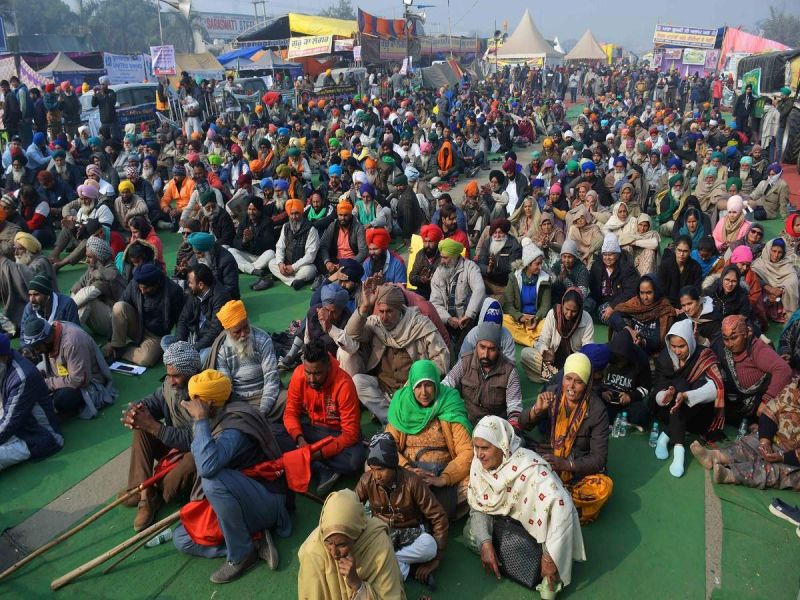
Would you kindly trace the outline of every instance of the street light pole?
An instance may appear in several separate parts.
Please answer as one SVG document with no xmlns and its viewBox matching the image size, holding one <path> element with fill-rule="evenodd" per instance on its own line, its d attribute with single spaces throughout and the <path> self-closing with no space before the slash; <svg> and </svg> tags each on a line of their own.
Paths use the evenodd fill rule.
<svg viewBox="0 0 800 600">
<path fill-rule="evenodd" d="M 409 7 L 413 4 L 413 0 L 403 0 L 404 8 L 403 16 L 404 20 L 404 24 L 406 51 L 406 76 L 410 75 L 411 67 L 410 44 L 411 27 L 409 26 L 410 22 Z"/>
</svg>

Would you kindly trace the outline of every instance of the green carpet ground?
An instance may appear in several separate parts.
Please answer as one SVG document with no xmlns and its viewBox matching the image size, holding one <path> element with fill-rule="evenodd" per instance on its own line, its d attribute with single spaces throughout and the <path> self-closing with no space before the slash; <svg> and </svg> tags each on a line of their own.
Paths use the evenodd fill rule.
<svg viewBox="0 0 800 600">
<path fill-rule="evenodd" d="M 559 598 L 594 599 L 645 597 L 652 600 L 697 599 L 705 596 L 704 472 L 689 455 L 686 475 L 678 481 L 669 475 L 666 464 L 656 460 L 644 434 L 630 433 L 626 438 L 610 440 L 609 473 L 614 481 L 614 492 L 598 521 L 583 528 L 588 561 L 575 566 L 572 583 Z M 219 562 L 179 555 L 170 544 L 139 551 L 107 576 L 98 569 L 57 593 L 60 597 L 85 599 L 140 598 L 186 599 L 271 597 L 279 600 L 296 598 L 297 549 L 317 523 L 320 506 L 302 497 L 294 516 L 294 534 L 277 542 L 281 557 L 279 571 L 272 573 L 261 567 L 235 583 L 217 587 L 207 580 Z M 799 587 L 796 566 L 800 560 L 800 544 L 793 527 L 769 514 L 766 508 L 774 496 L 797 504 L 797 493 L 752 490 L 733 486 L 713 486 L 721 500 L 723 525 L 722 586 L 714 592 L 713 599 L 795 599 Z M 71 421 L 63 426 L 66 445 L 61 453 L 44 461 L 23 464 L 0 473 L 0 531 L 17 525 L 128 447 L 131 434 L 118 423 L 121 408 L 157 387 L 164 369 L 151 369 L 143 377 L 114 376 L 121 397 L 95 421 Z M 133 510 L 120 507 L 65 543 L 0 584 L 0 596 L 11 598 L 42 598 L 50 595 L 49 582 L 132 535 Z M 533 597 L 532 593 L 508 581 L 498 582 L 483 573 L 479 560 L 464 547 L 461 521 L 452 525 L 449 545 L 437 577 L 439 588 L 433 598 L 520 599 Z M 303 318 L 311 292 L 296 292 L 279 284 L 267 292 L 250 292 L 251 276 L 241 276 L 240 285 L 250 315 L 255 324 L 270 331 L 283 330 L 292 319 Z M 173 266 L 178 236 L 165 235 L 165 262 Z M 64 269 L 58 279 L 63 290 L 78 278 L 81 267 Z M 523 395 L 527 406 L 532 402 L 537 389 L 523 377 Z M 425 590 L 415 582 L 407 585 L 408 598 L 418 598 Z M 766 223 L 769 239 L 781 231 L 780 221 Z M 364 434 L 371 434 L 376 428 L 364 418 Z M 520 151 L 520 161 L 528 161 L 531 150 Z M 773 325 L 768 333 L 774 340 L 781 330 Z M 605 327 L 598 327 L 596 339 L 605 339 Z M 166 516 L 172 509 L 164 508 L 159 515 Z"/>
</svg>

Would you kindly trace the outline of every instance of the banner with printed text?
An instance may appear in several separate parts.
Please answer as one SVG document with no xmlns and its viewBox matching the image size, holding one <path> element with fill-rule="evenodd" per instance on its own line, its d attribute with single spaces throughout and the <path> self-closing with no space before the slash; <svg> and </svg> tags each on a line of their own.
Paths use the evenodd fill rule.
<svg viewBox="0 0 800 600">
<path fill-rule="evenodd" d="M 152 71 L 155 76 L 167 75 L 177 75 L 177 70 L 174 46 L 170 45 L 163 45 L 159 46 L 151 46 L 150 51 L 152 63 Z"/>
<path fill-rule="evenodd" d="M 327 35 L 323 36 L 310 36 L 291 38 L 289 41 L 287 58 L 291 59 L 319 55 L 330 54 L 333 41 L 333 35 Z"/>
<path fill-rule="evenodd" d="M 380 39 L 379 45 L 380 49 L 380 60 L 395 60 L 400 61 L 407 56 L 407 52 L 406 41 L 399 39 Z"/>
<path fill-rule="evenodd" d="M 654 44 L 659 45 L 665 45 L 700 48 L 714 48 L 719 30 L 656 24 L 653 40 Z"/>
<path fill-rule="evenodd" d="M 105 68 L 111 84 L 135 83 L 144 82 L 147 78 L 147 71 L 143 55 L 124 55 L 108 53 L 103 52 L 103 58 L 104 68 Z"/>
</svg>

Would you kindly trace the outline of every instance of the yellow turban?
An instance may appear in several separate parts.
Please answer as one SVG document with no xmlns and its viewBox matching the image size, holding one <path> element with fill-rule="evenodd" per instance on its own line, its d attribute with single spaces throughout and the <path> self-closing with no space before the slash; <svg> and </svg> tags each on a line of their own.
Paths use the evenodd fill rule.
<svg viewBox="0 0 800 600">
<path fill-rule="evenodd" d="M 227 376 L 220 372 L 212 369 L 208 369 L 191 377 L 188 383 L 188 391 L 190 399 L 197 396 L 203 401 L 211 404 L 215 406 L 223 406 L 227 402 L 231 395 L 232 389 L 232 382 Z"/>
<path fill-rule="evenodd" d="M 124 180 L 119 183 L 118 187 L 118 191 L 121 193 L 125 192 L 134 193 L 135 189 L 133 183 L 129 180 Z"/>
<path fill-rule="evenodd" d="M 293 209 L 299 212 L 303 214 L 304 207 L 303 203 L 299 200 L 295 199 L 291 199 L 286 202 L 284 207 L 287 214 L 291 213 Z"/>
<path fill-rule="evenodd" d="M 460 256 L 464 249 L 464 245 L 450 238 L 445 238 L 439 242 L 438 247 L 442 256 L 449 257 L 455 257 Z"/>
<path fill-rule="evenodd" d="M 247 318 L 247 314 L 244 303 L 240 300 L 231 300 L 222 306 L 217 313 L 217 316 L 224 329 L 228 329 L 238 324 Z"/>
<path fill-rule="evenodd" d="M 40 252 L 42 248 L 41 244 L 34 236 L 29 233 L 23 232 L 18 232 L 14 238 L 14 243 L 23 247 L 32 254 L 36 254 Z"/>
<path fill-rule="evenodd" d="M 571 373 L 575 374 L 585 383 L 589 383 L 592 371 L 590 359 L 584 354 L 580 353 L 572 353 L 566 360 L 564 365 L 563 372 L 565 375 Z"/>
</svg>

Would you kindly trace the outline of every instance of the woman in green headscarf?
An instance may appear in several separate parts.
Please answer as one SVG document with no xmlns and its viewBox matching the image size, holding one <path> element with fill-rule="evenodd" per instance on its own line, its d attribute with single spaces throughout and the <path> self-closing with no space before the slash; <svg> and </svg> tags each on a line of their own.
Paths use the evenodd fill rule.
<svg viewBox="0 0 800 600">
<path fill-rule="evenodd" d="M 467 512 L 466 495 L 470 467 L 473 457 L 473 450 L 471 438 L 472 429 L 463 400 L 457 390 L 441 384 L 439 372 L 435 364 L 429 360 L 418 360 L 410 368 L 407 385 L 395 392 L 389 407 L 387 431 L 395 438 L 399 450 L 399 465 L 415 472 L 423 478 L 447 511 L 450 518 L 458 518 Z"/>
</svg>

